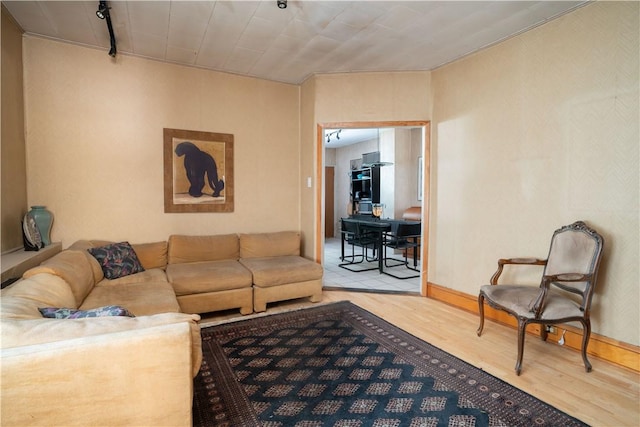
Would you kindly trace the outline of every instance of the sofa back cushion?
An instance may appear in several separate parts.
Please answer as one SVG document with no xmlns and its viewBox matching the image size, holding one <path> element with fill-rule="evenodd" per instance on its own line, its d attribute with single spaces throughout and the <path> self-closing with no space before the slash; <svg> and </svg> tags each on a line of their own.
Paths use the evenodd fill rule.
<svg viewBox="0 0 640 427">
<path fill-rule="evenodd" d="M 78 240 L 71 245 L 67 250 L 74 250 L 83 252 L 86 256 L 91 266 L 93 272 L 94 278 L 94 283 L 98 283 L 104 278 L 104 274 L 102 269 L 99 263 L 96 258 L 91 255 L 88 251 L 88 249 L 99 246 L 92 241 L 86 240 Z"/>
<path fill-rule="evenodd" d="M 90 292 L 94 285 L 94 272 L 88 258 L 89 254 L 85 252 L 73 250 L 65 250 L 48 259 L 38 266 L 26 271 L 22 277 L 26 279 L 35 276 L 36 274 L 47 273 L 57 276 L 65 280 L 69 286 L 75 298 L 75 307 L 80 306 L 82 302 Z"/>
<path fill-rule="evenodd" d="M 300 233 L 293 231 L 281 231 L 283 232 L 262 233 L 244 234 L 240 234 L 240 258 L 246 258 L 285 256 L 300 256 Z"/>
<path fill-rule="evenodd" d="M 139 260 L 145 270 L 157 268 L 165 269 L 167 264 L 168 243 L 165 241 L 137 244 L 131 244 Z"/>
<path fill-rule="evenodd" d="M 20 319 L 43 318 L 38 309 L 52 306 L 73 308 L 77 307 L 76 301 L 69 285 L 64 279 L 52 274 L 41 273 L 34 275 L 27 279 L 23 279 L 17 282 L 3 290 L 0 299 L 0 317 L 4 319 Z"/>
<path fill-rule="evenodd" d="M 169 236 L 168 251 L 168 263 L 173 264 L 208 261 L 213 261 L 235 259 L 239 259 L 239 246 L 238 237 L 235 233 L 225 235 L 197 236 L 175 235 Z"/>
<path fill-rule="evenodd" d="M 167 251 L 168 245 L 166 241 L 159 241 L 159 242 L 136 244 L 131 244 L 139 260 L 145 270 L 157 268 L 165 269 L 167 264 Z M 72 250 L 86 251 L 92 248 L 108 245 L 115 242 L 101 240 L 78 240 L 67 249 Z M 101 267 L 97 260 L 87 252 L 94 269 L 94 279 L 95 283 L 100 282 L 104 277 Z"/>
<path fill-rule="evenodd" d="M 72 250 L 83 251 L 100 245 L 95 245 L 89 240 L 78 240 L 75 242 L 66 249 L 68 250 Z"/>
</svg>

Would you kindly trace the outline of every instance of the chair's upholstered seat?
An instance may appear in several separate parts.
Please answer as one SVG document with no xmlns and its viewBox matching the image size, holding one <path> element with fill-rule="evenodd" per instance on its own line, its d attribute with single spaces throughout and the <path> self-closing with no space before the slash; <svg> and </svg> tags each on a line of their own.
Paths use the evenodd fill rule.
<svg viewBox="0 0 640 427">
<path fill-rule="evenodd" d="M 481 287 L 481 292 L 485 295 L 488 302 L 497 304 L 514 313 L 519 317 L 533 319 L 535 314 L 533 310 L 534 305 L 540 294 L 541 290 L 538 286 L 504 285 L 486 285 Z M 545 301 L 545 305 L 540 319 L 557 319 L 582 316 L 579 303 L 567 297 L 567 293 L 552 289 L 548 293 Z"/>
</svg>

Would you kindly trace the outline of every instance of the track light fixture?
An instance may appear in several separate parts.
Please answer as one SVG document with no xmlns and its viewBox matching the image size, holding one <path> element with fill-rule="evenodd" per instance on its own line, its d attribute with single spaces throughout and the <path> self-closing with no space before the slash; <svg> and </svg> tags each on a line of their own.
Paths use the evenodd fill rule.
<svg viewBox="0 0 640 427">
<path fill-rule="evenodd" d="M 341 129 L 327 133 L 326 138 L 326 142 L 327 144 L 331 142 L 331 137 L 335 135 L 335 139 L 339 140 L 340 138 L 340 132 L 343 130 Z"/>
<path fill-rule="evenodd" d="M 277 4 L 278 8 L 283 9 L 287 8 L 287 0 L 277 0 Z"/>
<path fill-rule="evenodd" d="M 112 24 L 109 9 L 111 8 L 107 4 L 106 0 L 99 0 L 98 10 L 96 12 L 96 16 L 101 19 L 106 19 L 107 27 L 109 33 L 110 39 L 110 45 L 109 56 L 115 57 L 117 52 L 116 43 L 115 37 Z"/>
<path fill-rule="evenodd" d="M 96 16 L 101 19 L 105 19 L 109 14 L 109 10 L 110 8 L 106 6 L 106 1 L 100 1 L 99 4 L 98 8 L 96 12 Z"/>
</svg>

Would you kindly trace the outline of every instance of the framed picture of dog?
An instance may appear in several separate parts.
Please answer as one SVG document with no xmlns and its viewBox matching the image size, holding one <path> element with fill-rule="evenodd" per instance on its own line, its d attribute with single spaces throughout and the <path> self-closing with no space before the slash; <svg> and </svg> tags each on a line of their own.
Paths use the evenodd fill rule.
<svg viewBox="0 0 640 427">
<path fill-rule="evenodd" d="M 165 213 L 214 212 L 234 212 L 233 154 L 234 136 L 230 134 L 163 128 L 164 142 L 163 148 L 164 156 L 164 199 Z"/>
</svg>

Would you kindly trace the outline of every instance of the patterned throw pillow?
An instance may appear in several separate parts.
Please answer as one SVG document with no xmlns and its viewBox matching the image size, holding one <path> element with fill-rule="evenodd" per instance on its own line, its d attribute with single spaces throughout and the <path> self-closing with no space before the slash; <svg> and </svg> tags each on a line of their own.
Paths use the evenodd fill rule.
<svg viewBox="0 0 640 427">
<path fill-rule="evenodd" d="M 43 317 L 47 318 L 64 319 L 75 319 L 93 317 L 122 316 L 131 317 L 136 317 L 124 307 L 115 305 L 111 305 L 88 310 L 82 310 L 66 308 L 56 308 L 54 307 L 38 308 Z"/>
<path fill-rule="evenodd" d="M 128 242 L 121 242 L 99 247 L 87 249 L 96 258 L 100 265 L 104 274 L 107 279 L 114 279 L 140 272 L 145 271 L 140 262 L 134 250 Z"/>
</svg>

